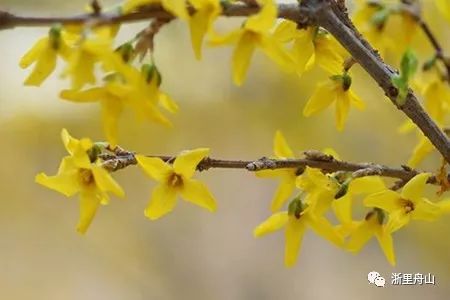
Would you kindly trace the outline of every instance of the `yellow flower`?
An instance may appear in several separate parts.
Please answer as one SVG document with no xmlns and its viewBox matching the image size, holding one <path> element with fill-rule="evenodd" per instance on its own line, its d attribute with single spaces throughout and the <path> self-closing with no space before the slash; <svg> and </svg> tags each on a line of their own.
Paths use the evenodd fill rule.
<svg viewBox="0 0 450 300">
<path fill-rule="evenodd" d="M 190 0 L 190 2 L 195 9 L 195 13 L 189 18 L 189 24 L 190 28 L 192 45 L 197 59 L 201 59 L 201 48 L 205 34 L 209 31 L 214 21 L 220 14 L 222 10 L 219 0 Z"/>
<path fill-rule="evenodd" d="M 296 70 L 298 75 L 302 75 L 306 71 L 310 70 L 316 63 L 324 70 L 332 74 L 337 74 L 341 72 L 343 68 L 344 58 L 347 54 L 343 47 L 329 34 L 325 30 L 314 27 L 309 27 L 305 29 L 297 29 L 297 23 L 290 21 L 284 20 L 279 23 L 274 32 L 273 36 L 281 42 L 285 43 L 293 41 L 291 53 L 296 65 Z"/>
<path fill-rule="evenodd" d="M 187 4 L 185 0 L 127 0 L 122 6 L 122 11 L 125 15 L 132 12 L 143 6 L 153 4 L 161 4 L 163 8 L 178 17 L 182 19 L 187 19 L 189 15 L 187 9 Z"/>
<path fill-rule="evenodd" d="M 81 233 L 86 232 L 100 204 L 106 204 L 110 201 L 107 192 L 111 192 L 117 196 L 124 197 L 124 192 L 122 189 L 105 169 L 101 166 L 97 160 L 93 161 L 89 154 L 92 150 L 94 145 L 89 139 L 78 140 L 71 137 L 67 131 L 63 128 L 62 135 L 62 140 L 70 156 L 64 157 L 55 176 L 48 176 L 42 172 L 35 177 L 36 182 L 46 187 L 61 193 L 68 197 L 80 193 L 80 218 L 76 229 Z"/>
<path fill-rule="evenodd" d="M 438 8 L 443 15 L 449 23 L 450 21 L 450 1 L 446 0 L 436 0 L 435 2 Z"/>
<path fill-rule="evenodd" d="M 37 41 L 35 45 L 22 57 L 19 63 L 21 68 L 26 68 L 35 63 L 34 69 L 24 82 L 25 85 L 40 86 L 45 79 L 53 72 L 56 66 L 57 57 L 60 56 L 65 59 L 67 59 L 69 52 L 69 48 L 58 27 L 52 27 L 49 31 L 48 36 L 44 37 Z"/>
<path fill-rule="evenodd" d="M 426 85 L 423 90 L 423 94 L 425 101 L 425 107 L 427 111 L 430 115 L 438 124 L 442 124 L 444 122 L 446 114 L 449 112 L 450 100 L 450 88 L 449 83 L 436 75 L 433 80 Z"/>
<path fill-rule="evenodd" d="M 364 199 L 364 205 L 370 207 L 376 207 L 384 210 L 389 213 L 389 220 L 386 226 L 388 231 L 392 232 L 397 230 L 409 223 L 410 220 L 420 220 L 433 221 L 439 216 L 440 212 L 439 206 L 431 202 L 426 198 L 422 196 L 426 183 L 430 176 L 428 173 L 422 173 L 412 178 L 403 188 L 401 193 L 396 192 L 388 189 L 370 195 Z"/>
<path fill-rule="evenodd" d="M 94 67 L 97 62 L 102 62 L 105 64 L 112 64 L 111 59 L 112 61 L 117 54 L 112 50 L 112 37 L 107 34 L 101 34 L 95 33 L 93 37 L 81 37 L 81 40 L 78 40 L 71 52 L 69 57 L 67 66 L 63 72 L 63 77 L 70 76 L 72 83 L 72 89 L 78 90 L 86 84 L 94 84 L 96 80 L 94 73 Z"/>
<path fill-rule="evenodd" d="M 263 170 L 255 173 L 258 177 L 267 178 L 279 178 L 280 183 L 276 191 L 271 203 L 271 211 L 274 212 L 278 211 L 285 203 L 291 195 L 295 187 L 296 178 L 297 174 L 297 170 L 291 168 L 291 169 Z M 284 137 L 281 131 L 277 131 L 274 138 L 273 145 L 274 153 L 276 158 L 282 159 L 287 158 L 294 158 L 293 152 Z"/>
<path fill-rule="evenodd" d="M 323 173 L 320 169 L 306 167 L 305 171 L 301 176 L 297 177 L 296 186 L 303 191 L 307 193 L 305 201 L 309 206 L 314 213 L 315 214 L 321 216 L 329 209 L 331 204 L 334 200 L 335 196 L 339 189 L 339 183 Z"/>
<path fill-rule="evenodd" d="M 348 184 L 348 189 L 345 194 L 341 197 L 332 201 L 331 205 L 333 209 L 334 213 L 336 217 L 340 223 L 337 227 L 338 232 L 345 236 L 349 235 L 353 231 L 357 225 L 357 222 L 353 221 L 352 212 L 353 200 L 355 196 L 367 194 L 371 194 L 386 189 L 383 180 L 378 176 L 367 176 L 365 177 L 358 178 L 351 180 Z"/>
<path fill-rule="evenodd" d="M 319 83 L 315 91 L 304 107 L 303 112 L 304 116 L 308 117 L 325 109 L 334 102 L 336 103 L 336 126 L 339 131 L 343 130 L 346 121 L 348 117 L 349 110 L 351 105 L 354 105 L 357 109 L 362 110 L 365 108 L 365 104 L 351 89 L 351 77 L 345 73 L 342 75 L 337 75 L 330 77 L 330 79 L 325 82 Z"/>
<path fill-rule="evenodd" d="M 417 29 L 417 23 L 409 12 L 398 11 L 395 6 L 399 4 L 394 1 L 381 1 L 375 2 L 360 0 L 353 17 L 355 25 L 369 42 L 377 49 L 381 56 L 385 56 L 387 49 L 396 55 L 402 55 L 410 44 Z M 395 10 L 399 12 L 394 13 Z"/>
<path fill-rule="evenodd" d="M 366 215 L 365 219 L 356 223 L 355 227 L 346 246 L 348 250 L 355 253 L 359 252 L 366 243 L 374 236 L 375 236 L 385 256 L 391 265 L 395 265 L 395 256 L 392 235 L 392 229 L 389 229 L 386 224 L 383 224 L 385 216 L 384 212 L 379 209 L 375 209 Z"/>
<path fill-rule="evenodd" d="M 413 152 L 407 164 L 409 167 L 414 168 L 418 166 L 427 156 L 433 152 L 435 148 L 434 148 L 433 144 L 429 141 L 429 139 L 420 132 L 419 135 L 419 140 L 418 144 L 414 147 Z"/>
<path fill-rule="evenodd" d="M 276 231 L 285 227 L 285 265 L 288 267 L 295 265 L 301 247 L 301 243 L 306 230 L 309 227 L 317 234 L 328 240 L 338 246 L 343 246 L 343 239 L 338 235 L 331 224 L 324 217 L 315 215 L 310 208 L 301 203 L 300 199 L 294 199 L 289 206 L 289 211 L 275 213 L 262 223 L 255 228 L 254 233 L 254 237 L 260 237 L 266 234 Z"/>
<path fill-rule="evenodd" d="M 289 72 L 294 70 L 294 64 L 292 58 L 284 48 L 283 44 L 279 40 L 274 37 L 270 31 L 274 24 L 277 16 L 277 7 L 273 0 L 260 0 L 262 7 L 258 13 L 249 17 L 239 29 L 231 32 L 224 36 L 216 36 L 211 39 L 211 45 L 236 44 L 232 60 L 233 80 L 235 84 L 240 86 L 244 81 L 250 62 L 252 56 L 256 47 L 261 48 L 266 55 L 273 60 L 284 70 Z"/>
<path fill-rule="evenodd" d="M 145 211 L 145 215 L 152 220 L 157 219 L 172 211 L 176 204 L 177 195 L 180 195 L 185 200 L 213 212 L 216 210 L 216 202 L 206 186 L 201 182 L 192 178 L 196 170 L 197 166 L 209 153 L 209 149 L 203 148 L 183 152 L 177 156 L 172 166 L 166 163 L 159 158 L 142 156 L 140 155 L 136 156 L 139 166 L 153 179 L 160 183 L 153 189 L 150 201 Z"/>
</svg>

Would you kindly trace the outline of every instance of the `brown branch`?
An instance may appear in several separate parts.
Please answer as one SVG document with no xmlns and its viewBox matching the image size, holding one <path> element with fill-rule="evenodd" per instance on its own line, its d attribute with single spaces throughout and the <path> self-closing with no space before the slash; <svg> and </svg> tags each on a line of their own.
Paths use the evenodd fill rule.
<svg viewBox="0 0 450 300">
<path fill-rule="evenodd" d="M 215 168 L 226 169 L 241 169 L 254 172 L 262 170 L 291 169 L 303 170 L 307 166 L 313 168 L 319 169 L 326 173 L 343 172 L 351 172 L 354 178 L 369 176 L 379 176 L 398 179 L 404 184 L 420 172 L 404 166 L 396 168 L 374 163 L 357 163 L 338 160 L 329 155 L 326 155 L 318 151 L 304 151 L 305 158 L 295 159 L 273 159 L 265 157 L 255 160 L 230 160 L 218 159 L 207 157 L 200 162 L 197 167 L 197 171 L 204 171 Z M 102 166 L 110 172 L 114 172 L 133 165 L 137 165 L 137 161 L 134 152 L 130 152 L 120 148 L 108 149 L 114 154 L 104 153 L 99 156 L 103 161 Z M 153 155 L 146 156 L 159 158 L 165 162 L 173 163 L 177 156 Z M 431 176 L 427 183 L 434 184 L 440 184 L 439 178 Z M 311 153 L 320 154 L 322 155 L 311 155 Z"/>
<path fill-rule="evenodd" d="M 450 162 L 450 141 L 444 133 L 425 111 L 412 91 L 410 90 L 406 98 L 405 103 L 401 105 L 397 103 L 398 90 L 392 84 L 391 79 L 396 73 L 390 66 L 386 65 L 382 59 L 378 54 L 361 35 L 352 23 L 348 16 L 347 12 L 342 10 L 342 7 L 332 0 L 305 0 L 301 2 L 311 13 L 312 22 L 327 29 L 366 71 L 378 84 L 396 107 L 404 113 L 414 122 L 448 162 Z"/>
</svg>

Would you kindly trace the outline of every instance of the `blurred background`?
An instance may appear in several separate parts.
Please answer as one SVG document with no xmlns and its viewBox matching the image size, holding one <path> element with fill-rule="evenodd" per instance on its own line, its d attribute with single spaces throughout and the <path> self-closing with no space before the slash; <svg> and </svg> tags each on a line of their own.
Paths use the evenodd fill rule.
<svg viewBox="0 0 450 300">
<path fill-rule="evenodd" d="M 338 249 L 310 232 L 306 234 L 297 266 L 289 270 L 283 266 L 284 236 L 282 231 L 258 240 L 252 237 L 252 229 L 270 215 L 269 204 L 277 185 L 276 181 L 260 179 L 241 170 L 211 170 L 197 176 L 206 182 L 218 200 L 219 210 L 211 214 L 180 200 L 175 211 L 155 223 L 146 219 L 143 212 L 154 184 L 135 166 L 114 174 L 127 193 L 127 200 L 113 198 L 109 206 L 101 207 L 87 235 L 81 236 L 74 230 L 79 214 L 77 197 L 68 199 L 34 183 L 34 176 L 42 171 L 53 175 L 65 151 L 60 140 L 60 129 L 65 127 L 76 137 L 88 136 L 95 140 L 102 140 L 98 104 L 79 105 L 58 100 L 58 92 L 69 84 L 58 78 L 58 71 L 38 89 L 21 85 L 29 71 L 19 69 L 18 61 L 37 39 L 46 34 L 47 28 L 19 28 L 0 32 L 0 162 L 0 299 L 276 299 L 396 299 L 409 298 L 446 299 L 450 291 L 450 222 L 448 218 L 432 223 L 415 222 L 394 235 L 397 266 L 391 267 L 385 259 L 376 241 L 372 241 L 356 256 Z M 345 132 L 337 132 L 334 126 L 334 108 L 307 119 L 300 114 L 303 106 L 313 91 L 316 82 L 326 78 L 326 74 L 315 69 L 299 80 L 296 76 L 283 73 L 259 51 L 253 60 L 246 83 L 240 89 L 232 84 L 230 70 L 231 48 L 204 48 L 204 60 L 196 61 L 192 52 L 186 24 L 176 20 L 162 29 L 156 40 L 156 61 L 163 75 L 163 89 L 180 104 L 180 113 L 172 119 L 176 129 L 171 130 L 152 124 L 138 124 L 130 112 L 125 113 L 120 124 L 120 144 L 127 149 L 147 154 L 177 154 L 180 150 L 210 146 L 213 157 L 228 159 L 254 159 L 272 154 L 272 138 L 277 129 L 282 130 L 291 146 L 299 153 L 306 149 L 334 148 L 343 159 L 359 162 L 369 161 L 398 166 L 406 162 L 416 142 L 416 135 L 398 135 L 397 128 L 406 120 L 358 66 L 353 67 L 355 90 L 367 104 L 366 112 L 351 111 Z M 19 14 L 36 16 L 69 15 L 82 12 L 86 1 L 15 1 L 0 0 L 0 8 Z M 380 272 L 390 284 L 391 273 L 430 273 L 436 276 L 436 285 L 375 287 L 368 284 L 367 273 L 374 270 Z M 448 29 L 429 1 L 425 1 L 426 15 L 449 52 Z M 122 26 L 119 41 L 131 36 L 147 24 L 142 23 Z M 216 27 L 223 31 L 238 26 L 242 20 L 221 20 Z M 435 171 L 439 165 L 439 158 L 435 154 L 420 167 Z M 420 32 L 414 43 L 425 53 L 432 53 Z M 106 6 L 118 1 L 102 1 Z"/>
</svg>

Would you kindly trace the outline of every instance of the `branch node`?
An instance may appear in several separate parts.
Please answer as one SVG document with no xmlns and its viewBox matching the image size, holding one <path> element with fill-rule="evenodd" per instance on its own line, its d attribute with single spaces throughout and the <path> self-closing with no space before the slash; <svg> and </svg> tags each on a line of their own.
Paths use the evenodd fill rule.
<svg viewBox="0 0 450 300">
<path fill-rule="evenodd" d="M 257 171 L 265 169 L 273 169 L 277 168 L 277 167 L 276 163 L 272 160 L 266 157 L 263 157 L 258 160 L 252 162 L 246 165 L 246 169 L 249 171 Z"/>
<path fill-rule="evenodd" d="M 336 159 L 331 155 L 329 155 L 317 150 L 307 150 L 303 152 L 306 158 L 312 160 L 319 161 L 323 161 L 330 162 Z"/>
</svg>

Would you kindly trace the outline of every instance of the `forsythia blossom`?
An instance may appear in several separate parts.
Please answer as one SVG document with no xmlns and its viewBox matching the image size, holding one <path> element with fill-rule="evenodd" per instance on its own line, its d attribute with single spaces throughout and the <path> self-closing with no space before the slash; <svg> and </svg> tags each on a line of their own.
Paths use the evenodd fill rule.
<svg viewBox="0 0 450 300">
<path fill-rule="evenodd" d="M 254 237 L 259 237 L 272 232 L 276 231 L 285 227 L 285 265 L 289 267 L 295 265 L 300 250 L 303 237 L 307 228 L 311 228 L 314 232 L 338 246 L 343 246 L 343 239 L 337 233 L 330 223 L 323 216 L 316 216 L 311 209 L 298 198 L 296 198 L 290 203 L 288 211 L 275 213 L 262 223 L 255 228 L 254 233 Z"/>
<path fill-rule="evenodd" d="M 111 192 L 119 197 L 124 197 L 124 192 L 122 189 L 111 176 L 108 171 L 103 168 L 93 153 L 94 147 L 93 143 L 88 139 L 84 139 L 78 140 L 70 136 L 67 130 L 63 129 L 62 134 L 62 139 L 66 149 L 70 155 L 63 158 L 56 176 L 51 176 L 41 173 L 36 176 L 36 182 L 46 187 L 61 193 L 68 197 L 80 193 L 80 218 L 76 229 L 81 233 L 86 232 L 100 204 L 108 204 L 109 198 L 107 192 Z"/>
<path fill-rule="evenodd" d="M 151 196 L 150 201 L 145 211 L 145 215 L 152 220 L 157 219 L 172 211 L 176 204 L 177 195 L 180 194 L 183 199 L 199 206 L 213 212 L 216 210 L 216 202 L 206 186 L 201 182 L 192 178 L 196 170 L 197 166 L 209 153 L 209 149 L 203 148 L 182 152 L 175 159 L 172 166 L 158 158 L 141 156 L 141 155 L 136 156 L 139 165 L 145 172 L 148 175 L 159 183 L 153 190 Z"/>
<path fill-rule="evenodd" d="M 233 54 L 232 62 L 233 78 L 236 85 L 242 85 L 244 81 L 250 62 L 252 56 L 256 47 L 261 48 L 267 56 L 273 60 L 285 70 L 290 71 L 294 71 L 294 65 L 292 57 L 288 54 L 283 45 L 279 40 L 274 37 L 270 31 L 274 25 L 277 15 L 277 6 L 273 0 L 261 0 L 262 8 L 258 13 L 249 17 L 239 29 L 231 32 L 224 36 L 214 36 L 210 41 L 212 45 L 237 44 Z"/>
<path fill-rule="evenodd" d="M 56 66 L 57 57 L 60 56 L 65 59 L 68 59 L 69 55 L 69 47 L 62 35 L 62 30 L 58 27 L 52 27 L 49 31 L 48 36 L 44 37 L 37 41 L 35 45 L 22 57 L 19 63 L 21 68 L 27 68 L 34 63 L 35 63 L 34 69 L 25 81 L 24 85 L 40 86 L 45 79 L 53 72 Z"/>
<path fill-rule="evenodd" d="M 382 209 L 389 213 L 389 220 L 386 226 L 392 232 L 397 230 L 406 225 L 411 220 L 422 220 L 431 221 L 436 220 L 440 213 L 439 206 L 431 202 L 426 198 L 422 196 L 426 183 L 430 176 L 428 173 L 422 173 L 411 179 L 403 188 L 401 193 L 396 192 L 388 189 L 370 195 L 364 199 L 364 205 L 370 207 L 374 207 Z"/>
<path fill-rule="evenodd" d="M 303 115 L 308 117 L 325 109 L 334 102 L 336 106 L 336 126 L 338 130 L 343 130 L 347 119 L 350 107 L 352 105 L 361 110 L 365 109 L 365 104 L 351 89 L 352 80 L 349 74 L 345 73 L 344 74 L 332 76 L 326 81 L 318 84 L 317 88 L 306 104 L 303 110 Z"/>
</svg>

